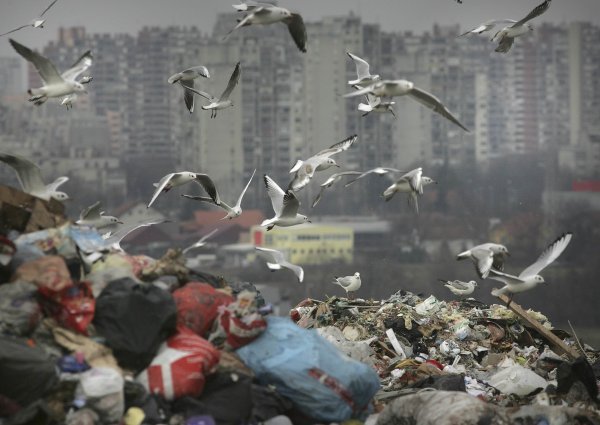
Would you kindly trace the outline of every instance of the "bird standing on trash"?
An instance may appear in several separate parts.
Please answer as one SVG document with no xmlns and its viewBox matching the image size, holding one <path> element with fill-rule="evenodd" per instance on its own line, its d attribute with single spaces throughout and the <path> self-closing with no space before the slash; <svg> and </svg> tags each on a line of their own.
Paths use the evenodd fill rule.
<svg viewBox="0 0 600 425">
<path fill-rule="evenodd" d="M 472 260 L 475 265 L 475 268 L 480 278 L 485 279 L 492 268 L 499 270 L 503 270 L 504 258 L 510 255 L 506 247 L 503 245 L 492 243 L 485 243 L 474 247 L 457 255 L 457 260 L 459 261 L 468 258 Z"/>
<path fill-rule="evenodd" d="M 444 283 L 444 286 L 450 290 L 454 294 L 459 296 L 463 296 L 472 294 L 477 284 L 475 281 L 464 282 L 459 280 L 449 281 L 448 280 L 438 279 L 440 282 Z"/>
<path fill-rule="evenodd" d="M 353 276 L 338 277 L 334 277 L 334 281 L 331 283 L 337 284 L 343 288 L 346 292 L 346 296 L 348 297 L 348 293 L 356 291 L 361 287 L 361 280 L 360 273 L 356 272 Z"/>
</svg>

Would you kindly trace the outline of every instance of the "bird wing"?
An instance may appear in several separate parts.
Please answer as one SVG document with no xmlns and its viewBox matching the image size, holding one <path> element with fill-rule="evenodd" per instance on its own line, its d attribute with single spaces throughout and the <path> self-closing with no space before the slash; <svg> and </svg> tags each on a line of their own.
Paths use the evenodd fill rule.
<svg viewBox="0 0 600 425">
<path fill-rule="evenodd" d="M 500 40 L 495 52 L 503 53 L 507 53 L 511 48 L 514 43 L 514 39 L 513 37 L 503 36 Z"/>
<path fill-rule="evenodd" d="M 517 21 L 510 19 L 502 19 L 498 20 L 492 20 L 485 22 L 474 28 L 464 33 L 459 35 L 458 37 L 462 37 L 471 33 L 478 33 L 478 34 L 492 30 L 496 25 L 503 24 L 513 24 L 517 22 Z"/>
<path fill-rule="evenodd" d="M 45 186 L 41 177 L 41 173 L 40 169 L 37 165 L 25 158 L 15 155 L 0 153 L 0 161 L 4 162 L 10 166 L 16 171 L 18 179 L 22 187 L 24 192 L 29 193 L 44 190 Z"/>
<path fill-rule="evenodd" d="M 51 192 L 53 192 L 57 190 L 62 184 L 66 183 L 69 179 L 69 177 L 63 176 L 61 176 L 51 183 L 47 185 L 46 184 L 46 189 Z"/>
<path fill-rule="evenodd" d="M 356 70 L 357 76 L 359 80 L 363 78 L 371 76 L 370 75 L 370 65 L 363 59 L 347 51 L 347 55 L 352 59 L 356 67 Z"/>
<path fill-rule="evenodd" d="M 114 244 L 118 244 L 129 234 L 139 228 L 169 222 L 169 220 L 163 219 L 157 219 L 153 220 L 143 221 L 127 225 L 125 225 L 120 228 L 106 239 L 105 240 L 105 247 L 107 248 Z"/>
<path fill-rule="evenodd" d="M 200 247 L 204 245 L 206 240 L 213 235 L 218 231 L 218 228 L 212 230 L 212 231 L 205 235 L 203 237 L 193 244 L 187 247 L 182 250 L 182 254 L 185 254 L 192 249 Z"/>
<path fill-rule="evenodd" d="M 202 237 L 198 242 L 199 243 L 206 241 L 206 240 L 214 235 L 219 229 L 217 227 L 210 232 Z"/>
<path fill-rule="evenodd" d="M 279 3 L 275 0 L 265 0 L 262 2 L 258 2 L 249 0 L 247 1 L 242 1 L 242 3 L 238 5 L 231 5 L 238 11 L 250 11 L 255 9 L 258 7 L 271 6 L 275 6 Z"/>
<path fill-rule="evenodd" d="M 179 80 L 179 84 L 183 87 L 184 96 L 184 100 L 186 107 L 191 114 L 194 109 L 194 91 L 189 88 L 193 89 L 194 84 L 193 80 Z"/>
<path fill-rule="evenodd" d="M 346 183 L 345 188 L 354 183 L 358 180 L 363 178 L 370 174 L 375 173 L 381 175 L 386 174 L 390 172 L 403 172 L 400 170 L 398 170 L 394 168 L 384 167 L 379 167 L 366 171 L 362 173 L 357 173 L 361 175 L 351 180 Z M 378 170 L 382 170 L 380 171 L 378 173 Z"/>
<path fill-rule="evenodd" d="M 559 257 L 568 245 L 572 237 L 572 233 L 568 232 L 560 236 L 545 249 L 536 261 L 520 273 L 519 278 L 524 279 L 537 275 L 546 267 Z"/>
<path fill-rule="evenodd" d="M 216 205 L 220 205 L 221 203 L 216 187 L 214 183 L 210 177 L 206 174 L 196 173 L 196 177 L 195 181 L 200 184 L 212 199 Z"/>
<path fill-rule="evenodd" d="M 294 272 L 294 273 L 297 277 L 299 282 L 302 283 L 304 278 L 304 271 L 302 267 L 298 266 L 287 261 L 281 261 L 280 264 L 281 266 L 289 269 Z"/>
<path fill-rule="evenodd" d="M 368 105 L 374 108 L 380 104 L 381 104 L 381 98 L 377 96 L 368 93 L 365 95 Z"/>
<path fill-rule="evenodd" d="M 415 212 L 417 214 L 419 213 L 418 200 L 418 196 L 416 192 L 413 191 L 408 194 L 408 203 L 412 208 Z"/>
<path fill-rule="evenodd" d="M 486 278 L 490 272 L 492 268 L 493 260 L 493 252 L 489 250 L 478 248 L 471 248 L 471 254 L 475 260 L 475 267 L 478 274 L 481 278 Z"/>
<path fill-rule="evenodd" d="M 219 100 L 227 100 L 235 87 L 238 83 L 240 77 L 241 71 L 240 63 L 239 61 L 236 65 L 234 70 L 230 78 L 227 86 L 223 93 L 221 95 Z"/>
<path fill-rule="evenodd" d="M 283 200 L 283 207 L 281 212 L 280 217 L 296 217 L 296 215 L 300 205 L 300 203 L 294 192 L 288 190 L 285 194 Z"/>
<path fill-rule="evenodd" d="M 177 173 L 170 173 L 163 177 L 156 185 L 156 189 L 150 201 L 147 205 L 147 209 L 148 208 L 152 205 L 163 190 L 170 181 L 176 174 Z"/>
<path fill-rule="evenodd" d="M 451 113 L 446 106 L 444 106 L 440 99 L 430 93 L 416 87 L 414 87 L 410 90 L 409 95 L 414 99 L 425 106 L 437 113 L 443 116 L 464 130 L 468 132 L 470 131 Z"/>
<path fill-rule="evenodd" d="M 383 84 L 382 82 L 378 82 L 373 84 L 356 91 L 349 93 L 343 95 L 344 98 L 347 98 L 360 96 L 368 94 L 373 92 L 374 88 L 378 85 Z"/>
<path fill-rule="evenodd" d="M 40 15 L 41 18 L 55 3 L 59 0 L 53 0 L 50 4 Z"/>
<path fill-rule="evenodd" d="M 27 27 L 31 25 L 29 24 L 25 24 L 27 25 L 22 25 L 19 27 L 9 31 L 2 34 L 0 34 L 0 37 L 10 34 L 19 30 Z"/>
<path fill-rule="evenodd" d="M 183 73 L 192 72 L 192 73 L 196 73 L 201 76 L 205 78 L 210 78 L 210 74 L 206 66 L 195 66 L 187 69 L 183 71 Z"/>
<path fill-rule="evenodd" d="M 283 204 L 285 193 L 276 183 L 276 182 L 266 174 L 263 176 L 268 195 L 270 197 L 273 209 L 276 215 L 276 216 L 280 216 L 282 212 L 283 208 Z"/>
<path fill-rule="evenodd" d="M 290 169 L 289 173 L 293 173 L 298 171 L 304 162 L 305 161 L 299 160 L 297 160 L 293 167 Z"/>
<path fill-rule="evenodd" d="M 243 190 L 240 195 L 236 203 L 237 208 L 241 207 L 241 203 L 244 196 L 255 174 L 256 170 L 255 168 L 248 182 Z"/>
<path fill-rule="evenodd" d="M 71 68 L 65 71 L 61 74 L 61 78 L 67 81 L 74 81 L 80 74 L 84 72 L 92 65 L 93 57 L 90 50 L 88 50 L 73 64 Z"/>
<path fill-rule="evenodd" d="M 197 201 L 209 203 L 213 205 L 219 206 L 224 209 L 227 210 L 231 208 L 225 203 L 225 202 L 221 200 L 220 204 L 216 204 L 216 203 L 211 197 L 207 197 L 194 195 L 182 194 L 181 196 L 186 197 L 184 198 L 192 199 Z"/>
<path fill-rule="evenodd" d="M 512 27 L 520 26 L 546 12 L 550 6 L 551 0 L 545 0 L 545 1 L 537 6 L 525 17 L 512 25 Z"/>
<path fill-rule="evenodd" d="M 491 269 L 488 278 L 504 283 L 506 285 L 516 285 L 523 284 L 524 280 L 519 277 L 514 276 L 497 270 Z"/>
<path fill-rule="evenodd" d="M 306 50 L 307 35 L 306 28 L 303 19 L 301 15 L 297 13 L 292 13 L 291 17 L 286 22 L 288 30 L 294 41 L 299 50 L 306 54 L 307 48 Z"/>
<path fill-rule="evenodd" d="M 404 180 L 408 182 L 412 190 L 422 194 L 422 186 L 421 182 L 422 172 L 422 168 L 420 167 L 415 169 L 408 172 L 400 177 L 398 181 Z"/>
<path fill-rule="evenodd" d="M 319 192 L 315 198 L 314 199 L 311 206 L 313 208 L 319 203 L 327 186 L 322 186 Z"/>
<path fill-rule="evenodd" d="M 19 43 L 12 39 L 8 39 L 10 43 L 17 52 L 28 61 L 32 63 L 46 84 L 61 83 L 63 80 L 53 63 L 38 53 Z"/>
<path fill-rule="evenodd" d="M 324 157 L 328 157 L 332 155 L 346 150 L 350 148 L 357 139 L 358 137 L 355 133 L 355 135 L 349 137 L 343 140 L 332 145 L 328 148 L 321 151 L 317 153 L 314 157 L 319 156 Z"/>
<path fill-rule="evenodd" d="M 268 262 L 275 263 L 279 264 L 285 260 L 283 253 L 277 250 L 263 247 L 256 246 L 255 249 L 260 256 Z"/>
<path fill-rule="evenodd" d="M 89 219 L 91 220 L 100 218 L 100 201 L 97 201 L 96 203 L 83 209 L 80 214 L 80 220 Z"/>
</svg>

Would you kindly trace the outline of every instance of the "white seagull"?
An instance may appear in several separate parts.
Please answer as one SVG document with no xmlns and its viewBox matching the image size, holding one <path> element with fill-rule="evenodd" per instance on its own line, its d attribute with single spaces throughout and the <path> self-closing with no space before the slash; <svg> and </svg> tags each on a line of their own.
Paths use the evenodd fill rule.
<svg viewBox="0 0 600 425">
<path fill-rule="evenodd" d="M 349 181 L 345 184 L 345 188 L 351 185 L 357 181 L 371 174 L 375 174 L 379 176 L 385 175 L 389 173 L 395 173 L 406 172 L 394 168 L 386 167 L 377 167 L 361 173 L 356 178 Z"/>
<path fill-rule="evenodd" d="M 58 0 L 53 0 L 47 8 L 41 13 L 37 19 L 35 19 L 29 23 L 24 25 L 19 26 L 19 27 L 2 34 L 0 34 L 0 37 L 17 31 L 24 28 L 31 26 L 34 28 L 41 28 L 45 27 L 43 26 L 46 21 L 43 17 L 44 15 Z"/>
<path fill-rule="evenodd" d="M 284 192 L 269 176 L 265 174 L 264 179 L 268 194 L 271 200 L 272 206 L 275 213 L 275 217 L 263 221 L 260 226 L 267 227 L 267 231 L 271 230 L 274 226 L 288 227 L 311 221 L 304 215 L 297 213 L 300 203 L 294 193 L 290 190 Z"/>
<path fill-rule="evenodd" d="M 150 201 L 147 206 L 149 208 L 155 201 L 162 192 L 167 192 L 174 187 L 180 186 L 188 183 L 194 181 L 201 185 L 213 200 L 216 205 L 220 205 L 221 202 L 212 179 L 207 174 L 196 173 L 186 171 L 182 172 L 176 172 L 165 175 L 159 182 L 154 184 L 156 189 Z"/>
<path fill-rule="evenodd" d="M 334 277 L 334 281 L 331 283 L 337 284 L 343 288 L 346 292 L 346 296 L 348 297 L 348 292 L 357 291 L 361 286 L 361 280 L 360 273 L 356 272 L 353 276 L 338 277 Z"/>
<path fill-rule="evenodd" d="M 244 5 L 233 5 L 236 10 L 250 12 L 225 36 L 225 40 L 235 30 L 244 26 L 257 25 L 265 25 L 280 22 L 288 26 L 288 30 L 299 50 L 306 53 L 307 34 L 302 16 L 297 13 L 293 13 L 287 9 L 266 3 L 252 3 L 248 2 Z"/>
<path fill-rule="evenodd" d="M 15 155 L 0 152 L 0 160 L 10 166 L 16 171 L 18 179 L 24 192 L 48 201 L 52 198 L 59 201 L 64 201 L 69 199 L 67 194 L 56 189 L 70 179 L 64 176 L 58 178 L 53 182 L 46 185 L 42 180 L 40 168 L 35 164 L 25 158 Z"/>
<path fill-rule="evenodd" d="M 340 167 L 335 160 L 329 157 L 335 154 L 345 151 L 356 141 L 358 137 L 357 135 L 353 135 L 335 144 L 328 148 L 321 151 L 304 161 L 300 160 L 297 161 L 290 171 L 290 173 L 296 173 L 293 179 L 288 186 L 288 190 L 297 191 L 306 186 L 316 171 L 322 171 L 332 166 Z"/>
<path fill-rule="evenodd" d="M 474 247 L 457 255 L 457 260 L 470 259 L 473 261 L 476 271 L 480 278 L 487 278 L 492 268 L 499 270 L 503 269 L 504 260 L 506 256 L 510 256 L 509 252 L 504 245 L 493 243 L 485 243 Z"/>
<path fill-rule="evenodd" d="M 360 175 L 361 173 L 357 171 L 343 171 L 345 172 L 334 173 L 325 181 L 320 185 L 321 187 L 320 191 L 313 201 L 312 208 L 316 206 L 321 199 L 325 190 L 333 185 L 337 182 L 343 177 L 349 175 Z"/>
<path fill-rule="evenodd" d="M 199 248 L 205 245 L 208 238 L 209 238 L 213 235 L 219 230 L 217 229 L 213 229 L 212 231 L 205 235 L 203 237 L 193 244 L 183 249 L 181 253 L 185 255 L 188 252 L 193 249 Z"/>
<path fill-rule="evenodd" d="M 39 88 L 29 89 L 27 93 L 31 96 L 29 100 L 36 105 L 42 104 L 49 98 L 66 96 L 75 93 L 87 92 L 83 83 L 77 81 L 77 77 L 92 65 L 92 56 L 89 50 L 80 57 L 71 68 L 59 74 L 53 63 L 38 53 L 19 43 L 12 39 L 8 39 L 15 50 L 28 61 L 33 64 L 44 82 L 43 86 Z"/>
<path fill-rule="evenodd" d="M 476 27 L 457 36 L 457 37 L 461 37 L 472 34 L 481 34 L 485 32 L 491 31 L 493 29 L 498 25 L 503 24 L 513 24 L 517 22 L 516 20 L 506 19 L 502 19 L 498 20 L 490 20 L 480 24 Z"/>
<path fill-rule="evenodd" d="M 394 101 L 389 101 L 383 102 L 380 97 L 375 96 L 371 94 L 367 93 L 365 96 L 368 103 L 359 103 L 357 110 L 364 112 L 362 115 L 363 117 L 368 115 L 372 112 L 379 113 L 390 113 L 396 118 L 397 118 L 394 110 L 392 105 L 396 105 Z"/>
<path fill-rule="evenodd" d="M 475 287 L 477 287 L 477 282 L 473 281 L 466 282 L 458 280 L 450 281 L 446 280 L 438 279 L 440 282 L 444 283 L 444 286 L 450 290 L 454 294 L 460 296 L 471 295 L 474 291 Z"/>
<path fill-rule="evenodd" d="M 511 293 L 511 300 L 514 293 L 523 292 L 534 288 L 539 283 L 545 283 L 544 278 L 538 274 L 558 257 L 568 245 L 572 237 L 572 233 L 569 232 L 562 235 L 549 245 L 542 253 L 536 261 L 525 269 L 517 276 L 515 276 L 492 269 L 488 278 L 500 281 L 506 285 L 502 288 L 493 290 L 491 295 L 498 296 L 507 292 Z"/>
<path fill-rule="evenodd" d="M 277 250 L 268 248 L 260 247 L 255 247 L 257 252 L 261 257 L 267 261 L 267 266 L 272 272 L 286 268 L 294 272 L 297 277 L 299 282 L 303 282 L 304 275 L 304 271 L 302 267 L 293 264 L 287 261 L 283 253 Z"/>
<path fill-rule="evenodd" d="M 409 95 L 410 97 L 444 117 L 468 132 L 469 131 L 448 109 L 437 97 L 415 86 L 411 81 L 401 79 L 399 80 L 383 80 L 351 93 L 345 94 L 345 98 L 360 96 L 368 94 L 374 95 L 380 97 L 389 97 Z"/>
<path fill-rule="evenodd" d="M 225 109 L 233 106 L 233 101 L 229 99 L 230 96 L 233 90 L 236 86 L 238 84 L 241 72 L 240 62 L 238 62 L 230 78 L 227 86 L 219 98 L 216 97 L 206 92 L 194 89 L 192 86 L 185 86 L 186 93 L 190 91 L 199 95 L 207 99 L 211 104 L 200 106 L 204 110 L 211 110 L 211 118 L 215 118 L 218 110 Z"/>
<path fill-rule="evenodd" d="M 403 175 L 394 183 L 387 188 L 383 193 L 386 202 L 392 199 L 396 192 L 408 193 L 408 202 L 413 208 L 417 215 L 419 211 L 418 204 L 418 196 L 423 194 L 423 186 L 438 183 L 429 177 L 422 175 L 422 168 L 420 167 Z"/>
<path fill-rule="evenodd" d="M 132 232 L 140 228 L 164 223 L 169 222 L 169 220 L 163 219 L 154 219 L 152 220 L 144 220 L 134 223 L 124 225 L 119 228 L 114 232 L 108 232 L 102 236 L 104 240 L 104 250 L 113 249 L 119 251 L 123 251 L 120 245 L 121 241 Z"/>
<path fill-rule="evenodd" d="M 80 214 L 80 218 L 74 223 L 82 226 L 94 227 L 98 229 L 109 226 L 117 224 L 124 224 L 117 217 L 104 215 L 104 211 L 100 211 L 100 202 L 98 201 L 92 205 L 83 209 Z"/>
<path fill-rule="evenodd" d="M 77 93 L 71 93 L 63 98 L 60 103 L 61 105 L 66 106 L 67 111 L 68 110 L 73 108 L 73 102 L 76 102 L 79 97 Z M 88 75 L 83 77 L 79 80 L 79 83 L 84 84 L 89 84 L 93 79 L 93 77 Z"/>
<path fill-rule="evenodd" d="M 527 21 L 529 21 L 539 16 L 548 10 L 551 0 L 546 0 L 536 7 L 524 18 L 519 21 L 514 23 L 511 25 L 504 28 L 495 34 L 491 41 L 498 41 L 498 46 L 495 50 L 496 52 L 507 53 L 512 47 L 515 38 L 523 35 L 533 30 L 533 26 Z"/>
<path fill-rule="evenodd" d="M 167 79 L 168 83 L 172 84 L 179 83 L 183 89 L 185 105 L 190 113 L 192 113 L 194 109 L 194 92 L 189 88 L 194 88 L 194 80 L 200 77 L 211 78 L 208 69 L 204 66 L 195 66 L 174 74 Z"/>
<path fill-rule="evenodd" d="M 352 59 L 356 67 L 357 79 L 349 81 L 348 82 L 349 85 L 354 86 L 365 87 L 374 83 L 380 80 L 380 76 L 376 74 L 371 76 L 370 71 L 370 66 L 368 62 L 361 58 L 347 51 L 347 55 Z"/>
<path fill-rule="evenodd" d="M 221 200 L 220 204 L 216 204 L 215 200 L 211 197 L 195 196 L 185 194 L 181 195 L 187 198 L 192 199 L 203 202 L 207 202 L 220 207 L 228 213 L 220 220 L 228 219 L 232 219 L 240 216 L 242 212 L 241 203 L 244 196 L 255 174 L 256 168 L 237 200 L 235 205 L 232 207 L 227 204 Z M 217 192 L 217 198 L 219 197 Z"/>
</svg>

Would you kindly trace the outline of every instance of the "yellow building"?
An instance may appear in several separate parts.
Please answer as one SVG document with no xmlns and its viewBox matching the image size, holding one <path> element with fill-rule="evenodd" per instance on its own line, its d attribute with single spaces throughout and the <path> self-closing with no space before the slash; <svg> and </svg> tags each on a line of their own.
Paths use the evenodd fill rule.
<svg viewBox="0 0 600 425">
<path fill-rule="evenodd" d="M 354 233 L 351 227 L 322 224 L 303 224 L 298 226 L 286 227 L 276 227 L 269 231 L 260 226 L 253 226 L 250 231 L 251 241 L 257 246 L 276 249 L 283 252 L 291 263 L 305 265 L 320 265 L 335 262 L 342 262 L 351 263 L 353 259 Z"/>
</svg>

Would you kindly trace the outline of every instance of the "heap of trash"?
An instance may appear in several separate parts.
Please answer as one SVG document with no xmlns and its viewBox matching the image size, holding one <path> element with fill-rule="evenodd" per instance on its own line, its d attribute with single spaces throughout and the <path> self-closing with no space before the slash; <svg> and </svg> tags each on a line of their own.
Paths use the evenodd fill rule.
<svg viewBox="0 0 600 425">
<path fill-rule="evenodd" d="M 598 399 L 599 353 L 567 333 L 554 331 L 556 341 L 546 335 L 553 327 L 541 313 L 527 312 L 539 327 L 502 305 L 484 305 L 472 299 L 448 302 L 400 291 L 385 300 L 346 299 L 304 300 L 291 310 L 289 317 L 275 317 L 269 304 L 250 282 L 234 282 L 187 267 L 180 249 L 169 249 L 161 259 L 127 254 L 117 246 L 106 245 L 98 232 L 61 220 L 48 220 L 53 227 L 32 230 L 27 217 L 18 226 L 1 223 L 4 236 L 0 236 L 0 424 L 138 425 L 145 424 L 371 424 L 599 424 Z"/>
</svg>

